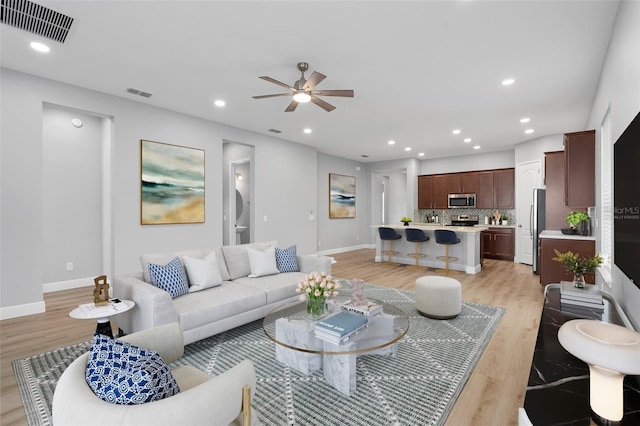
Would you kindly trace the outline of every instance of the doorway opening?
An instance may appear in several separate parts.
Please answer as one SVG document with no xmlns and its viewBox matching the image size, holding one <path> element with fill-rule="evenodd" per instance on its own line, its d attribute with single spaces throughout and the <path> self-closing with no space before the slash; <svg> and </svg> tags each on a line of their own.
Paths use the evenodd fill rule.
<svg viewBox="0 0 640 426">
<path fill-rule="evenodd" d="M 249 145 L 235 142 L 224 141 L 223 148 L 223 159 L 225 166 L 223 207 L 224 211 L 223 222 L 223 245 L 247 244 L 253 241 L 254 229 L 254 211 L 253 207 L 254 193 L 253 177 L 254 173 L 254 147 Z"/>
</svg>

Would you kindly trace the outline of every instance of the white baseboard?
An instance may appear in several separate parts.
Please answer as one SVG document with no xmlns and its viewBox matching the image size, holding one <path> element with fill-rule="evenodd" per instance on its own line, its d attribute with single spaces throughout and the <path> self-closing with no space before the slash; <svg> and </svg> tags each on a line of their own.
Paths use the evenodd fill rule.
<svg viewBox="0 0 640 426">
<path fill-rule="evenodd" d="M 0 308 L 0 320 L 8 319 L 41 313 L 45 313 L 45 305 L 44 301 L 26 304 L 4 307 Z"/>
<path fill-rule="evenodd" d="M 84 287 L 93 287 L 95 286 L 93 277 L 87 277 L 83 278 L 71 280 L 46 283 L 43 284 L 43 293 L 47 293 L 52 292 L 77 288 Z"/>
<path fill-rule="evenodd" d="M 375 244 L 362 244 L 362 245 L 346 247 L 333 249 L 325 250 L 318 252 L 319 255 L 329 255 L 333 254 L 346 252 L 361 249 L 375 249 Z"/>
</svg>

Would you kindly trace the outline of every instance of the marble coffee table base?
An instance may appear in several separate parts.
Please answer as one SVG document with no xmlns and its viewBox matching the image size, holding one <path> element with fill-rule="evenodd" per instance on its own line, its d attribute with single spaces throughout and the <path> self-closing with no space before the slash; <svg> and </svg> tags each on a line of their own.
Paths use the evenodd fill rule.
<svg viewBox="0 0 640 426">
<path fill-rule="evenodd" d="M 306 349 L 319 353 L 310 353 L 288 348 L 276 343 L 276 360 L 308 376 L 323 367 L 324 376 L 328 383 L 337 390 L 350 397 L 356 390 L 356 370 L 357 356 L 364 355 L 381 355 L 395 357 L 397 353 L 397 344 L 388 345 L 376 350 L 357 353 L 357 342 L 349 341 L 339 345 L 317 339 L 314 333 L 313 322 L 304 320 L 293 320 L 283 318 L 276 320 L 276 336 L 279 342 L 287 342 L 292 346 Z M 366 339 L 379 339 L 382 347 L 388 340 L 388 336 L 393 335 L 395 317 L 387 314 L 382 314 L 370 319 Z M 327 354 L 322 352 L 352 352 L 343 354 Z"/>
</svg>

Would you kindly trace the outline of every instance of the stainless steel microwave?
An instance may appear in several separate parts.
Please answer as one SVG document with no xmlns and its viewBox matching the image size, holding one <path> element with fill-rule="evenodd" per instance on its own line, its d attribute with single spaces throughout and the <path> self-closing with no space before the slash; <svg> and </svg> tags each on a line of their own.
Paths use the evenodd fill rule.
<svg viewBox="0 0 640 426">
<path fill-rule="evenodd" d="M 476 194 L 448 194 L 448 208 L 476 208 Z"/>
</svg>

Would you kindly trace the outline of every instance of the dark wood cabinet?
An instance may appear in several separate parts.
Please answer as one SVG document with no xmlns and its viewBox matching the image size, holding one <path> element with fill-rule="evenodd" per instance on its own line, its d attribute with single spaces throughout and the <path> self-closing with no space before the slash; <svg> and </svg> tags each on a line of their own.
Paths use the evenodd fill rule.
<svg viewBox="0 0 640 426">
<path fill-rule="evenodd" d="M 494 208 L 494 202 L 493 175 L 493 171 L 484 171 L 482 172 L 476 172 L 476 207 L 479 209 L 490 209 Z"/>
<path fill-rule="evenodd" d="M 446 209 L 448 206 L 448 198 L 447 175 L 427 175 L 423 176 L 418 176 L 418 209 Z"/>
<path fill-rule="evenodd" d="M 433 200 L 434 208 L 440 209 L 444 209 L 448 208 L 448 198 L 447 179 L 447 175 L 433 175 Z"/>
<path fill-rule="evenodd" d="M 515 254 L 515 232 L 514 228 L 489 228 L 488 230 L 481 233 L 481 249 L 483 257 L 486 258 L 513 261 Z"/>
<path fill-rule="evenodd" d="M 574 208 L 586 208 L 595 205 L 595 130 L 570 133 L 564 135 L 565 170 L 564 201 L 564 205 Z"/>
<path fill-rule="evenodd" d="M 497 209 L 511 209 L 515 208 L 515 199 L 514 195 L 515 187 L 515 170 L 512 169 L 495 170 L 493 175 L 494 183 L 494 207 Z"/>
<path fill-rule="evenodd" d="M 469 194 L 476 194 L 476 209 L 515 209 L 514 195 L 515 181 L 515 168 L 457 173 L 435 175 L 426 175 L 418 176 L 418 209 L 448 209 L 448 194 L 458 193 Z"/>
<path fill-rule="evenodd" d="M 540 284 L 545 285 L 553 283 L 560 283 L 560 281 L 573 281 L 573 275 L 567 272 L 563 264 L 552 259 L 556 256 L 554 249 L 562 253 L 569 251 L 580 254 L 580 256 L 586 256 L 591 257 L 595 255 L 595 241 L 591 240 L 559 239 L 541 238 L 540 268 Z M 586 282 L 592 284 L 596 281 L 593 273 L 584 276 Z"/>
<path fill-rule="evenodd" d="M 463 173 L 453 173 L 447 175 L 447 186 L 449 194 L 453 194 L 458 193 L 465 194 L 476 193 L 476 178 L 477 172 L 465 172 Z"/>
<path fill-rule="evenodd" d="M 570 213 L 571 209 L 565 205 L 564 199 L 565 161 L 565 155 L 564 151 L 545 152 L 545 176 L 546 198 L 545 225 L 545 229 L 550 230 L 558 230 L 569 227 L 566 221 L 566 217 Z"/>
</svg>

